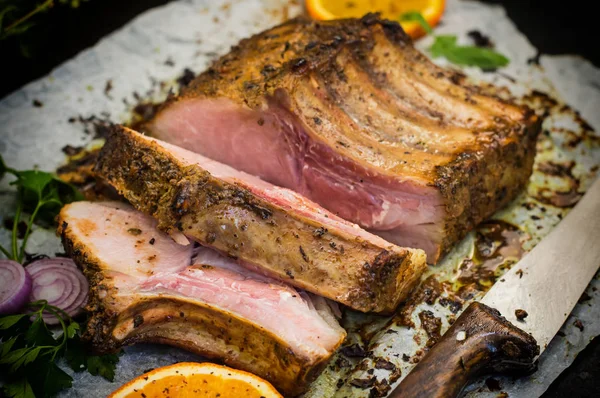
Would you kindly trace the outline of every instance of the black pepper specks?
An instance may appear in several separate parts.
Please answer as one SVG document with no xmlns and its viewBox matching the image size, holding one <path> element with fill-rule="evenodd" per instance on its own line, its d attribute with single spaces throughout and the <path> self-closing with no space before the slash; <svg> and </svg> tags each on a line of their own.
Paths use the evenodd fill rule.
<svg viewBox="0 0 600 398">
<path fill-rule="evenodd" d="M 309 64 L 307 60 L 303 58 L 299 58 L 291 61 L 291 69 L 293 73 L 299 74 L 303 74 L 308 71 L 309 65 Z"/>
<path fill-rule="evenodd" d="M 299 251 L 302 257 L 305 262 L 309 262 L 309 259 L 306 253 L 302 247 L 303 246 L 299 246 Z"/>
<path fill-rule="evenodd" d="M 206 237 L 206 240 L 208 244 L 211 244 L 215 242 L 216 238 L 216 234 L 212 232 L 209 232 Z"/>
<path fill-rule="evenodd" d="M 310 50 L 317 46 L 319 43 L 316 41 L 312 41 L 310 42 L 305 46 L 305 50 Z"/>
<path fill-rule="evenodd" d="M 515 309 L 515 315 L 518 321 L 524 321 L 525 318 L 527 318 L 528 314 L 525 310 L 521 309 L 517 309 L 516 311 Z"/>
<path fill-rule="evenodd" d="M 516 274 L 519 275 L 519 278 L 522 278 L 524 273 L 523 274 L 523 270 L 521 269 L 520 269 L 516 271 Z"/>
<path fill-rule="evenodd" d="M 328 232 L 328 230 L 327 229 L 323 227 L 319 227 L 313 231 L 313 236 L 319 238 L 321 238 L 324 234 Z"/>
<path fill-rule="evenodd" d="M 137 228 L 131 228 L 126 231 L 132 235 L 137 236 L 141 234 L 142 233 L 141 229 Z"/>
<path fill-rule="evenodd" d="M 264 76 L 266 76 L 275 71 L 275 69 L 272 65 L 268 64 L 262 68 L 261 73 Z"/>
<path fill-rule="evenodd" d="M 136 314 L 133 320 L 133 327 L 136 328 L 143 324 L 144 320 L 143 316 L 139 314 L 137 316 Z"/>
</svg>

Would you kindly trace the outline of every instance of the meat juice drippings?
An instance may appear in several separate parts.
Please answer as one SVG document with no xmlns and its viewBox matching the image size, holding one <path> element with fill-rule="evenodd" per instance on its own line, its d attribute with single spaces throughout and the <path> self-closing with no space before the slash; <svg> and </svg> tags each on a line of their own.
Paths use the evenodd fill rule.
<svg viewBox="0 0 600 398">
<path fill-rule="evenodd" d="M 463 260 L 457 270 L 457 276 L 451 290 L 455 291 L 463 299 L 469 299 L 479 292 L 484 292 L 491 288 L 498 278 L 520 259 L 524 253 L 521 245 L 522 235 L 518 227 L 506 222 L 498 220 L 490 220 L 479 225 L 476 230 L 476 237 L 474 254 L 472 258 Z"/>
</svg>

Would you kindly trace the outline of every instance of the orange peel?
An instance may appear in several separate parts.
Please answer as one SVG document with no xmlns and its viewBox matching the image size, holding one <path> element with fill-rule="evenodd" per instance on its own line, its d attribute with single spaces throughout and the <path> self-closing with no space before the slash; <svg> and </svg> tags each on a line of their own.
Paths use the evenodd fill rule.
<svg viewBox="0 0 600 398">
<path fill-rule="evenodd" d="M 270 383 L 250 373 L 211 363 L 200 363 L 184 362 L 155 369 L 130 381 L 111 394 L 108 398 L 148 398 L 169 397 L 173 398 L 204 397 L 237 398 L 241 397 L 256 398 L 262 397 L 267 398 L 283 398 Z"/>
<path fill-rule="evenodd" d="M 415 11 L 421 13 L 426 21 L 433 27 L 440 21 L 445 8 L 445 0 L 306 0 L 306 9 L 311 17 L 318 20 L 326 20 L 356 17 L 361 17 L 370 12 L 380 12 L 383 18 L 398 21 L 400 16 L 405 13 Z M 410 21 L 403 21 L 401 24 L 406 33 L 413 38 L 417 38 L 423 36 L 425 32 L 418 22 Z"/>
</svg>

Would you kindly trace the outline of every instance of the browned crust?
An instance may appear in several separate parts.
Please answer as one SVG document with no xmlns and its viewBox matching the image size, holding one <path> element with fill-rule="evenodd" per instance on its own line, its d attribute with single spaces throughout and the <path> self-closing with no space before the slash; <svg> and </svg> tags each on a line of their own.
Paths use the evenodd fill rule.
<svg viewBox="0 0 600 398">
<path fill-rule="evenodd" d="M 231 51 L 217 60 L 204 72 L 199 75 L 177 96 L 171 96 L 160 106 L 155 118 L 172 103 L 188 98 L 224 96 L 251 108 L 259 108 L 263 103 L 265 97 L 273 94 L 275 90 L 283 86 L 291 86 L 286 80 L 291 76 L 302 78 L 311 72 L 331 67 L 330 63 L 343 48 L 371 47 L 369 30 L 372 25 L 380 25 L 398 41 L 407 44 L 413 43 L 396 22 L 379 19 L 378 14 L 368 14 L 360 19 L 349 19 L 329 21 L 317 21 L 304 17 L 293 18 L 275 27 L 242 40 L 236 45 L 231 47 Z M 151 120 L 150 124 L 142 125 L 141 131 L 152 131 Z"/>
<path fill-rule="evenodd" d="M 469 84 L 464 74 L 454 70 L 437 67 L 424 55 L 413 47 L 412 41 L 397 22 L 383 19 L 377 14 L 370 13 L 361 18 L 340 19 L 329 21 L 317 21 L 304 17 L 297 17 L 272 28 L 242 40 L 236 45 L 231 47 L 231 51 L 214 62 L 207 70 L 200 74 L 177 96 L 171 96 L 163 105 L 161 111 L 171 103 L 189 98 L 208 97 L 225 97 L 250 108 L 258 108 L 262 106 L 265 98 L 273 95 L 276 90 L 283 87 L 292 89 L 296 81 L 313 74 L 324 74 L 328 72 L 344 73 L 335 63 L 336 58 L 344 51 L 349 51 L 358 62 L 362 63 L 375 45 L 377 35 L 383 33 L 396 50 L 405 53 L 409 62 L 420 63 L 428 66 L 435 79 L 466 89 L 474 95 L 481 94 L 516 109 L 521 109 L 524 115 L 530 112 L 526 106 L 518 106 L 482 90 L 479 86 Z M 158 117 L 160 111 L 154 116 Z"/>
<path fill-rule="evenodd" d="M 249 321 L 206 304 L 175 297 L 158 297 L 149 299 L 118 297 L 118 291 L 113 285 L 111 279 L 103 274 L 102 269 L 107 268 L 77 237 L 59 215 L 59 232 L 67 253 L 83 270 L 90 283 L 90 295 L 86 309 L 91 315 L 83 336 L 98 353 L 116 352 L 122 346 L 143 342 L 152 342 L 173 345 L 207 357 L 222 360 L 228 365 L 254 373 L 266 379 L 287 395 L 295 396 L 303 392 L 310 382 L 314 380 L 326 365 L 331 355 L 343 342 L 343 336 L 329 354 L 309 356 L 296 352 L 281 338 Z"/>
<path fill-rule="evenodd" d="M 177 97 L 169 99 L 164 108 L 177 101 L 193 98 L 212 98 L 225 97 L 245 107 L 264 109 L 267 99 L 276 96 L 276 89 L 284 90 L 292 99 L 294 90 L 299 85 L 306 84 L 310 77 L 330 75 L 344 77 L 335 59 L 343 52 L 352 54 L 352 59 L 369 71 L 367 58 L 383 33 L 388 42 L 385 50 L 402 52 L 405 64 L 396 66 L 411 73 L 414 65 L 421 66 L 426 73 L 427 79 L 464 90 L 467 102 L 474 104 L 481 99 L 490 100 L 500 108 L 509 109 L 505 114 L 497 113 L 491 125 L 473 129 L 477 141 L 470 147 L 454 149 L 437 165 L 429 159 L 421 160 L 425 166 L 423 173 L 406 168 L 383 169 L 370 162 L 368 166 L 387 176 L 415 175 L 442 194 L 447 211 L 442 242 L 436 255 L 428 257 L 428 261 L 433 264 L 473 227 L 515 198 L 528 181 L 535 155 L 535 143 L 541 122 L 527 107 L 505 101 L 476 85 L 469 85 L 465 76 L 458 72 L 437 67 L 413 47 L 410 39 L 396 22 L 382 20 L 374 13 L 362 18 L 330 21 L 317 21 L 299 17 L 242 41 L 197 78 Z M 354 145 L 350 148 L 335 146 L 334 151 L 360 165 L 363 153 Z M 371 72 L 371 82 L 384 89 L 388 84 L 385 71 Z M 396 157 L 384 144 L 376 148 L 390 158 Z M 324 140 L 325 135 L 318 132 L 310 138 L 320 142 Z M 307 132 L 319 130 L 319 126 L 311 126 L 308 119 Z M 440 126 L 445 126 L 444 114 L 431 116 L 440 118 Z M 292 110 L 291 115 L 302 126 L 303 122 Z M 420 162 L 417 157 L 408 157 L 409 163 Z M 410 150 L 413 154 L 432 155 L 428 153 Z M 283 107 L 293 107 L 293 101 L 289 100 Z M 490 142 L 489 132 L 494 135 Z M 146 129 L 152 131 L 152 124 Z"/>
<path fill-rule="evenodd" d="M 270 95 L 278 88 L 290 85 L 285 82 L 290 76 L 305 77 L 309 72 L 327 67 L 329 62 L 334 59 L 343 47 L 360 45 L 361 36 L 369 26 L 358 19 L 328 22 L 311 20 L 303 17 L 299 17 L 246 39 L 241 40 L 230 52 L 219 59 L 206 71 L 198 76 L 179 96 L 171 99 L 175 101 L 181 98 L 204 96 L 208 97 L 225 96 L 253 108 L 261 104 L 265 95 Z M 405 40 L 410 40 L 407 35 Z"/>
<path fill-rule="evenodd" d="M 119 291 L 114 287 L 110 278 L 106 278 L 102 271 L 102 264 L 93 253 L 89 251 L 87 246 L 80 241 L 64 218 L 63 209 L 58 217 L 58 226 L 57 233 L 61 238 L 66 254 L 74 260 L 77 265 L 81 268 L 89 283 L 90 289 L 86 309 L 91 315 L 83 336 L 87 340 L 99 351 L 115 351 L 119 346 L 112 344 L 106 344 L 108 337 L 116 326 L 119 313 L 119 303 L 115 298 Z"/>
<path fill-rule="evenodd" d="M 99 156 L 96 171 L 102 176 L 139 210 L 152 215 L 159 221 L 159 228 L 167 231 L 178 230 L 198 241 L 250 263 L 291 284 L 342 303 L 363 312 L 392 312 L 406 296 L 417 281 L 425 266 L 424 254 L 420 251 L 400 248 L 393 245 L 381 247 L 348 233 L 331 229 L 292 211 L 286 210 L 253 194 L 245 188 L 219 180 L 198 166 L 185 166 L 156 143 L 143 138 L 131 130 L 118 126 L 109 137 Z"/>
<path fill-rule="evenodd" d="M 438 175 L 434 183 L 444 198 L 448 214 L 444 228 L 445 232 L 438 258 L 450 250 L 453 244 L 463 238 L 470 230 L 516 198 L 526 185 L 532 173 L 536 150 L 536 144 L 541 125 L 541 119 L 531 113 L 523 125 L 517 125 L 508 138 L 499 139 L 480 153 L 464 153 L 449 164 L 437 168 Z"/>
</svg>

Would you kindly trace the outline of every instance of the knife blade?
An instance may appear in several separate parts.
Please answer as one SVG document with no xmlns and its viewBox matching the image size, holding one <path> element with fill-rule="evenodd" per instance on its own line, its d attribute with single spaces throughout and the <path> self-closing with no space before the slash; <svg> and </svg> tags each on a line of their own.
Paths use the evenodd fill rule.
<svg viewBox="0 0 600 398">
<path fill-rule="evenodd" d="M 595 181 L 573 210 L 536 246 L 497 281 L 480 302 L 472 303 L 460 316 L 439 341 L 388 397 L 456 397 L 472 378 L 488 373 L 527 373 L 535 370 L 534 362 L 545 349 L 565 321 L 600 266 L 600 179 Z"/>
<path fill-rule="evenodd" d="M 600 265 L 600 179 L 590 189 L 581 201 L 549 235 L 544 239 L 527 255 L 508 272 L 485 295 L 481 302 L 497 310 L 509 321 L 534 337 L 540 347 L 540 353 L 544 351 L 571 312 Z M 516 310 L 526 311 L 527 317 L 521 321 L 516 316 Z"/>
</svg>

